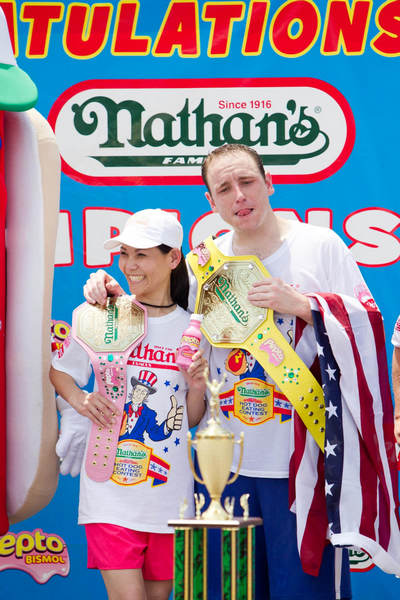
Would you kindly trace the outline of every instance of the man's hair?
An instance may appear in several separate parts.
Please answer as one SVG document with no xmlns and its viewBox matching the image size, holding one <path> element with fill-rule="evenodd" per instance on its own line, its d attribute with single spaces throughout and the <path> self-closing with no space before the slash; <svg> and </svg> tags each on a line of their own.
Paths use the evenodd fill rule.
<svg viewBox="0 0 400 600">
<path fill-rule="evenodd" d="M 252 148 L 243 144 L 236 143 L 238 144 L 225 144 L 211 151 L 205 158 L 202 164 L 201 173 L 203 180 L 210 194 L 211 193 L 207 178 L 208 169 L 213 160 L 220 156 L 244 152 L 253 158 L 264 180 L 265 177 L 265 169 L 260 155 Z"/>
</svg>

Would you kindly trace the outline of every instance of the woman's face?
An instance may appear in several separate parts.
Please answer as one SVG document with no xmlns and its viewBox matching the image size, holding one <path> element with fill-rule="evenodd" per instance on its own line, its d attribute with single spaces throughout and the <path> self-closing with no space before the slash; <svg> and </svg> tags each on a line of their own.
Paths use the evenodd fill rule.
<svg viewBox="0 0 400 600">
<path fill-rule="evenodd" d="M 159 303 L 157 299 L 170 297 L 170 280 L 171 270 L 175 268 L 179 262 L 180 258 L 180 251 L 177 249 L 173 249 L 166 254 L 162 253 L 158 247 L 154 247 L 146 249 L 138 249 L 130 246 L 122 245 L 120 250 L 119 267 L 122 272 L 126 277 L 129 287 L 131 293 L 136 295 L 136 299 L 155 303 Z"/>
</svg>

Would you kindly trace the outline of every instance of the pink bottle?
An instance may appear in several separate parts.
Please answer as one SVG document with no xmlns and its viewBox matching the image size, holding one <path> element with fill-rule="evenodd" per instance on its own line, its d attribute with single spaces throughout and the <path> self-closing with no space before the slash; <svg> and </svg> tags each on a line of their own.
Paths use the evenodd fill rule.
<svg viewBox="0 0 400 600">
<path fill-rule="evenodd" d="M 182 369 L 187 370 L 192 362 L 192 357 L 199 349 L 201 338 L 201 333 L 200 328 L 203 316 L 204 315 L 193 313 L 190 319 L 189 327 L 182 333 L 181 344 L 177 351 L 177 355 L 176 364 Z"/>
</svg>

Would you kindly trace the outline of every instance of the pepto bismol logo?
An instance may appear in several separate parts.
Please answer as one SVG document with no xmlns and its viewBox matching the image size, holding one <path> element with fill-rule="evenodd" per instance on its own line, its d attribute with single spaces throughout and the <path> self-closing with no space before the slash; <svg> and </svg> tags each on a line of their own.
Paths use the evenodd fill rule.
<svg viewBox="0 0 400 600">
<path fill-rule="evenodd" d="M 201 183 L 200 167 L 205 155 L 214 148 L 226 143 L 243 143 L 256 149 L 276 182 L 312 182 L 331 175 L 347 160 L 354 143 L 354 120 L 349 106 L 338 90 L 318 79 L 295 79 L 145 80 L 98 80 L 82 82 L 66 90 L 53 106 L 49 119 L 56 133 L 63 160 L 63 170 L 70 176 L 86 183 L 153 184 Z"/>
</svg>

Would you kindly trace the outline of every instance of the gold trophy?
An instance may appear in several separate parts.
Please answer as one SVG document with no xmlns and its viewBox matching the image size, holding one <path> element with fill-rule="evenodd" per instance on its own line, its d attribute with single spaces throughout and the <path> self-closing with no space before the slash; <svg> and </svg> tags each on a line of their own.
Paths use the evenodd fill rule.
<svg viewBox="0 0 400 600">
<path fill-rule="evenodd" d="M 200 515 L 200 510 L 196 510 L 196 518 L 219 521 L 232 519 L 233 513 L 233 505 L 226 503 L 228 511 L 223 508 L 220 501 L 221 495 L 226 485 L 233 483 L 238 478 L 243 456 L 243 431 L 240 435 L 239 440 L 235 441 L 234 434 L 224 429 L 220 423 L 219 410 L 219 393 L 225 381 L 225 373 L 220 383 L 216 380 L 208 381 L 208 369 L 206 370 L 207 386 L 211 394 L 210 404 L 211 416 L 206 425 L 202 430 L 196 432 L 194 441 L 188 431 L 188 447 L 189 463 L 195 480 L 206 486 L 211 499 L 210 506 Z M 240 457 L 236 473 L 228 480 L 231 469 L 235 442 L 240 445 Z M 199 466 L 203 480 L 196 474 L 193 464 L 191 452 L 192 445 L 196 447 Z M 203 504 L 204 500 L 196 497 L 196 505 Z"/>
</svg>

